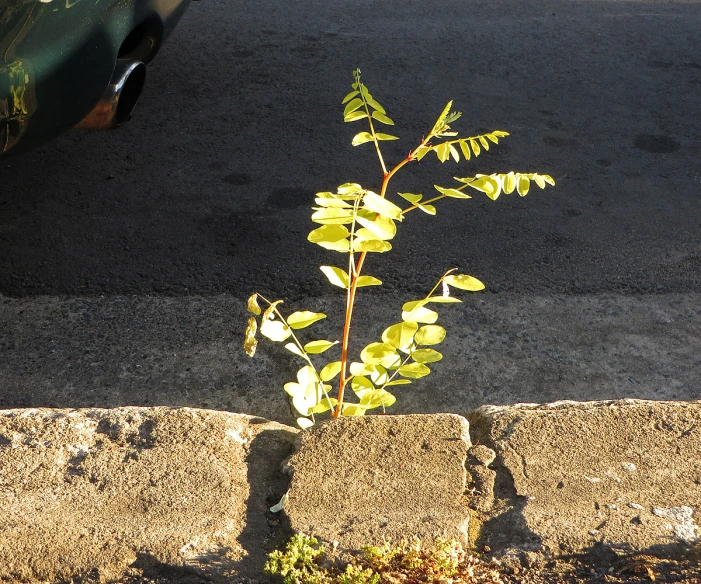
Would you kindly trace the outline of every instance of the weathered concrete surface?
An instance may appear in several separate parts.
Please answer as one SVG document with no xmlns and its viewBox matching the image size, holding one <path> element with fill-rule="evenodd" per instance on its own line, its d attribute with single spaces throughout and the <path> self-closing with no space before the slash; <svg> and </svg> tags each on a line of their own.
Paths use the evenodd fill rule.
<svg viewBox="0 0 701 584">
<path fill-rule="evenodd" d="M 465 460 L 470 443 L 468 423 L 463 417 L 451 414 L 404 416 L 373 416 L 343 419 L 322 425 L 303 434 L 300 447 L 290 460 L 288 468 L 293 473 L 286 510 L 293 529 L 314 535 L 328 542 L 338 542 L 338 550 L 359 550 L 363 545 L 378 544 L 385 538 L 397 541 L 415 536 L 432 539 L 441 535 L 468 542 L 469 511 L 464 494 L 466 485 Z"/>
<path fill-rule="evenodd" d="M 57 581 L 90 572 L 102 579 L 115 578 L 132 567 L 147 569 L 163 564 L 224 582 L 232 574 L 245 574 L 252 566 L 261 571 L 265 540 L 270 530 L 265 516 L 268 502 L 286 488 L 278 465 L 291 453 L 296 431 L 282 425 L 250 416 L 203 410 L 129 407 L 112 410 L 13 410 L 0 412 L 0 579 L 15 582 Z"/>
<path fill-rule="evenodd" d="M 623 550 L 641 550 L 673 556 L 698 539 L 701 508 L 701 402 L 658 402 L 637 400 L 602 402 L 559 402 L 546 405 L 484 406 L 469 415 L 474 438 L 495 451 L 496 459 L 489 467 L 495 474 L 492 504 L 479 508 L 484 512 L 483 541 L 496 553 L 542 552 L 546 555 Z"/>
</svg>

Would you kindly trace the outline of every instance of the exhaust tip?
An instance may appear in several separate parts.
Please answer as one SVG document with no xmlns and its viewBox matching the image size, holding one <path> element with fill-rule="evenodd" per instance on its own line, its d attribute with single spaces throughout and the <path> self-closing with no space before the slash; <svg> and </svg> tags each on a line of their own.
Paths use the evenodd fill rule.
<svg viewBox="0 0 701 584">
<path fill-rule="evenodd" d="M 89 114 L 74 127 L 81 129 L 101 130 L 112 129 L 129 120 L 143 88 L 146 74 L 145 65 L 139 61 L 118 59 L 112 77 L 101 99 Z"/>
</svg>

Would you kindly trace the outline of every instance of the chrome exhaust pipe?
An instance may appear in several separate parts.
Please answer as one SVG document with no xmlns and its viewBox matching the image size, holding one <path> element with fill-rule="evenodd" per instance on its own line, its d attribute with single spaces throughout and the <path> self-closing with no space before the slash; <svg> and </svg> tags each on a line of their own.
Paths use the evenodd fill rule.
<svg viewBox="0 0 701 584">
<path fill-rule="evenodd" d="M 114 129 L 122 123 L 130 119 L 130 115 L 141 93 L 145 79 L 145 66 L 142 62 L 124 59 L 118 59 L 111 79 L 101 99 L 89 114 L 74 127 L 80 129 L 103 130 Z"/>
</svg>

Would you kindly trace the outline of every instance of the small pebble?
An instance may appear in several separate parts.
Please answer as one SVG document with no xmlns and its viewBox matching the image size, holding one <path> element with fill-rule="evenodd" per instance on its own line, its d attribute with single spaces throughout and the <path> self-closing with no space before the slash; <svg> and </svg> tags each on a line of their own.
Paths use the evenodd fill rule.
<svg viewBox="0 0 701 584">
<path fill-rule="evenodd" d="M 615 504 L 606 504 L 605 506 L 610 509 L 615 510 L 619 510 L 619 507 Z"/>
<path fill-rule="evenodd" d="M 636 465 L 632 463 L 626 462 L 627 463 L 622 463 L 621 466 L 625 471 L 629 472 L 633 472 L 637 469 Z"/>
<path fill-rule="evenodd" d="M 586 480 L 592 483 L 600 483 L 601 481 L 601 479 L 597 477 L 588 477 L 587 475 L 583 475 Z"/>
<path fill-rule="evenodd" d="M 597 529 L 593 529 L 588 531 L 589 535 L 593 536 L 597 536 L 599 533 L 599 531 Z"/>
<path fill-rule="evenodd" d="M 643 506 L 635 503 L 628 503 L 627 507 L 638 510 L 643 510 L 644 508 Z"/>
</svg>

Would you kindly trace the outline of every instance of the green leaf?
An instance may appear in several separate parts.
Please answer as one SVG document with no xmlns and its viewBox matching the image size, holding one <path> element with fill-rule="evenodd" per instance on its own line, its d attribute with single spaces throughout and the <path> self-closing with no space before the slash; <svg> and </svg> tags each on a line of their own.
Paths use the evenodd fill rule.
<svg viewBox="0 0 701 584">
<path fill-rule="evenodd" d="M 444 125 L 444 123 L 449 114 L 452 107 L 453 102 L 451 99 L 448 103 L 441 114 L 438 118 L 430 134 L 435 135 L 435 133 L 441 130 Z"/>
<path fill-rule="evenodd" d="M 333 242 L 321 242 L 317 244 L 321 247 L 329 250 L 334 251 L 345 253 L 350 252 L 350 241 L 346 239 Z"/>
<path fill-rule="evenodd" d="M 462 301 L 460 299 L 448 296 L 433 296 L 428 299 L 428 303 L 461 303 Z"/>
<path fill-rule="evenodd" d="M 409 384 L 412 382 L 408 379 L 396 379 L 385 384 L 384 387 L 387 387 L 399 385 L 404 385 Z"/>
<path fill-rule="evenodd" d="M 418 379 L 423 377 L 427 375 L 431 372 L 430 368 L 425 365 L 421 363 L 411 363 L 403 366 L 398 369 L 398 373 L 404 377 L 412 379 Z"/>
<path fill-rule="evenodd" d="M 316 414 L 319 413 L 323 413 L 333 408 L 337 405 L 338 399 L 325 397 L 320 400 L 318 404 L 312 408 L 311 407 L 310 413 Z"/>
<path fill-rule="evenodd" d="M 285 340 L 291 336 L 291 331 L 282 321 L 265 319 L 261 322 L 260 333 L 272 341 L 276 342 L 280 342 Z"/>
<path fill-rule="evenodd" d="M 387 125 L 394 125 L 394 124 L 393 120 L 378 110 L 373 112 L 372 115 L 373 118 Z"/>
<path fill-rule="evenodd" d="M 358 120 L 363 119 L 368 117 L 366 112 L 359 110 L 357 110 L 350 113 L 344 117 L 344 122 L 353 122 Z"/>
<path fill-rule="evenodd" d="M 443 281 L 448 285 L 457 288 L 474 292 L 483 290 L 485 286 L 482 282 L 472 276 L 460 274 L 455 276 L 451 274 L 445 277 Z"/>
<path fill-rule="evenodd" d="M 414 322 L 401 322 L 388 327 L 382 334 L 382 340 L 387 343 L 398 349 L 408 349 L 413 342 L 414 336 L 418 329 L 418 324 Z"/>
<path fill-rule="evenodd" d="M 534 179 L 536 183 L 541 189 L 545 189 L 545 182 L 542 175 L 534 174 Z"/>
<path fill-rule="evenodd" d="M 322 225 L 335 224 L 349 224 L 353 222 L 354 214 L 352 210 L 336 208 L 320 208 L 312 214 L 311 220 Z"/>
<path fill-rule="evenodd" d="M 257 315 L 261 315 L 261 309 L 257 302 L 258 293 L 254 293 L 254 294 L 250 296 L 247 302 L 247 308 L 248 312 Z"/>
<path fill-rule="evenodd" d="M 469 147 L 466 141 L 460 141 L 459 144 L 462 152 L 464 156 L 465 160 L 469 161 L 471 157 L 471 152 Z"/>
<path fill-rule="evenodd" d="M 410 311 L 402 311 L 402 319 L 407 322 L 426 323 L 431 324 L 437 321 L 438 315 L 435 311 L 429 309 L 422 306 L 420 306 Z"/>
<path fill-rule="evenodd" d="M 376 238 L 383 240 L 388 240 L 393 238 L 396 234 L 396 226 L 394 220 L 374 213 L 367 212 L 359 212 L 356 218 L 357 222 L 376 236 Z"/>
<path fill-rule="evenodd" d="M 366 364 L 364 363 L 354 362 L 351 363 L 349 368 L 350 372 L 353 376 L 353 380 L 362 376 L 371 374 L 375 369 L 374 365 Z"/>
<path fill-rule="evenodd" d="M 364 191 L 363 187 L 357 183 L 344 183 L 338 187 L 337 191 L 339 195 L 354 195 L 360 193 Z"/>
<path fill-rule="evenodd" d="M 377 239 L 356 239 L 353 243 L 353 252 L 376 252 L 381 253 L 389 251 L 393 248 L 389 242 Z"/>
<path fill-rule="evenodd" d="M 287 319 L 288 325 L 293 329 L 302 329 L 322 319 L 326 318 L 326 315 L 322 313 L 318 313 L 307 311 L 298 311 L 291 314 Z"/>
<path fill-rule="evenodd" d="M 376 212 L 385 217 L 401 221 L 403 218 L 402 209 L 390 201 L 372 192 L 367 192 L 362 201 L 365 208 L 371 211 Z"/>
<path fill-rule="evenodd" d="M 476 140 L 472 139 L 469 141 L 475 156 L 477 156 L 481 153 L 480 147 Z"/>
<path fill-rule="evenodd" d="M 343 112 L 344 118 L 350 113 L 355 111 L 363 106 L 363 102 L 361 98 L 356 98 L 348 102 Z"/>
<path fill-rule="evenodd" d="M 320 266 L 321 271 L 325 274 L 327 278 L 332 285 L 347 289 L 349 284 L 349 277 L 347 273 L 343 270 L 341 268 L 329 266 Z"/>
<path fill-rule="evenodd" d="M 499 137 L 505 137 L 511 135 L 507 132 L 503 131 L 493 131 L 492 134 Z"/>
<path fill-rule="evenodd" d="M 368 409 L 372 409 L 380 407 L 388 407 L 392 405 L 396 402 L 395 396 L 383 389 L 377 389 L 364 393 L 361 399 L 360 404 Z"/>
<path fill-rule="evenodd" d="M 438 158 L 441 163 L 447 161 L 450 156 L 450 148 L 448 143 L 443 143 L 434 148 L 436 152 Z"/>
<path fill-rule="evenodd" d="M 485 136 L 481 136 L 480 135 L 479 140 L 484 150 L 488 151 L 489 149 L 489 144 Z"/>
<path fill-rule="evenodd" d="M 540 175 L 542 176 L 544 181 L 552 186 L 555 186 L 555 182 L 553 178 L 549 175 Z"/>
<path fill-rule="evenodd" d="M 456 148 L 451 144 L 449 144 L 449 147 L 450 153 L 453 158 L 455 162 L 459 162 L 460 159 L 459 154 Z"/>
<path fill-rule="evenodd" d="M 525 196 L 528 194 L 530 187 L 530 181 L 526 175 L 520 175 L 518 179 L 517 186 L 517 190 L 520 196 Z"/>
<path fill-rule="evenodd" d="M 399 137 L 383 133 L 376 133 L 375 136 L 377 140 L 382 140 L 386 141 L 393 140 L 397 140 L 400 138 Z"/>
<path fill-rule="evenodd" d="M 443 357 L 441 353 L 432 349 L 418 349 L 411 352 L 411 356 L 415 362 L 424 364 L 429 363 L 440 361 Z"/>
<path fill-rule="evenodd" d="M 367 102 L 372 108 L 376 110 L 382 114 L 386 114 L 385 110 L 381 104 L 374 99 L 368 92 L 365 96 Z"/>
<path fill-rule="evenodd" d="M 307 353 L 312 354 L 320 354 L 324 352 L 339 342 L 337 341 L 332 342 L 325 340 L 316 340 L 305 344 L 304 348 Z"/>
<path fill-rule="evenodd" d="M 491 133 L 486 135 L 486 137 L 495 144 L 498 144 L 498 138 L 496 134 Z"/>
<path fill-rule="evenodd" d="M 361 92 L 355 90 L 353 91 L 352 91 L 343 98 L 342 104 L 344 104 L 348 102 L 353 98 L 359 95 L 360 93 Z"/>
<path fill-rule="evenodd" d="M 364 287 L 369 286 L 382 285 L 382 281 L 374 277 L 368 275 L 364 275 L 357 278 L 356 285 L 358 287 Z"/>
<path fill-rule="evenodd" d="M 430 215 L 436 215 L 436 208 L 432 205 L 423 205 L 419 203 L 418 202 L 417 207 L 417 208 L 426 213 Z"/>
<path fill-rule="evenodd" d="M 352 141 L 352 145 L 357 146 L 362 144 L 373 140 L 372 134 L 368 132 L 360 132 L 353 137 Z"/>
<path fill-rule="evenodd" d="M 335 377 L 341 372 L 342 361 L 337 361 L 326 364 L 322 369 L 319 374 L 320 379 L 323 381 L 329 381 Z"/>
<path fill-rule="evenodd" d="M 421 194 L 405 193 L 398 193 L 399 196 L 411 203 L 415 205 L 416 204 L 423 199 L 423 195 Z"/>
<path fill-rule="evenodd" d="M 490 199 L 495 200 L 499 197 L 501 186 L 500 182 L 491 176 L 485 175 L 476 175 L 475 179 L 469 183 L 469 186 L 477 190 L 484 192 Z"/>
<path fill-rule="evenodd" d="M 313 426 L 314 422 L 310 419 L 306 417 L 297 417 L 296 422 L 301 429 L 306 429 Z M 271 512 L 272 510 L 274 508 L 271 508 Z"/>
<path fill-rule="evenodd" d="M 269 509 L 271 513 L 275 513 L 279 512 L 283 510 L 288 499 L 288 492 L 286 492 L 282 497 L 278 503 Z"/>
<path fill-rule="evenodd" d="M 446 197 L 462 199 L 468 199 L 472 197 L 463 192 L 459 190 L 451 188 L 447 188 L 441 187 L 437 185 L 434 185 L 434 188 L 439 192 L 446 196 Z"/>
<path fill-rule="evenodd" d="M 331 193 L 317 193 L 317 197 L 315 199 L 315 203 L 323 207 L 344 208 L 348 209 L 354 207 L 348 203 L 338 196 Z"/>
<path fill-rule="evenodd" d="M 305 359 L 305 355 L 295 343 L 287 343 L 284 347 L 284 348 L 293 353 Z"/>
<path fill-rule="evenodd" d="M 510 172 L 504 176 L 502 181 L 503 185 L 503 189 L 506 194 L 511 194 L 515 190 L 516 186 L 516 180 L 515 176 L 513 172 Z"/>
<path fill-rule="evenodd" d="M 350 232 L 343 224 L 328 224 L 313 230 L 309 234 L 307 240 L 316 244 L 334 242 L 345 239 L 349 236 Z"/>
<path fill-rule="evenodd" d="M 438 325 L 425 325 L 418 330 L 415 336 L 415 343 L 418 345 L 433 345 L 441 343 L 444 339 L 446 335 L 446 332 L 444 328 Z"/>
<path fill-rule="evenodd" d="M 378 365 L 387 357 L 395 354 L 396 350 L 390 343 L 371 343 L 364 348 L 360 353 L 360 357 L 363 362 L 370 365 Z"/>
<path fill-rule="evenodd" d="M 415 160 L 420 161 L 424 156 L 430 152 L 432 148 L 425 146 L 423 146 L 418 148 L 415 152 Z"/>
</svg>

